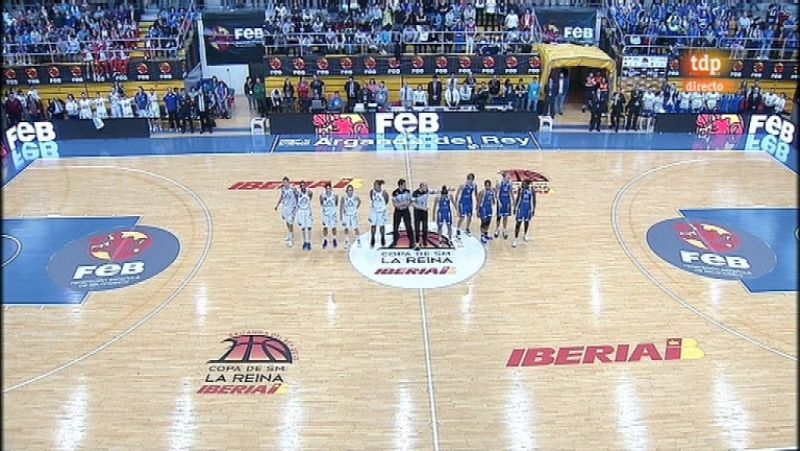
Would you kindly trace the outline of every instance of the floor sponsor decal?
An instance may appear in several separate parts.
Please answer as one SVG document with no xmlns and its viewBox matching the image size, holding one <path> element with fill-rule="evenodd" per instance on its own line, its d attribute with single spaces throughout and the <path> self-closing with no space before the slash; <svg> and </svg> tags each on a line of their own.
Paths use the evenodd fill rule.
<svg viewBox="0 0 800 451">
<path fill-rule="evenodd" d="M 478 238 L 462 234 L 460 239 L 453 243 L 433 232 L 429 233 L 429 246 L 423 247 L 418 251 L 410 248 L 407 233 L 403 230 L 396 246 L 392 247 L 388 244 L 392 242 L 392 230 L 387 230 L 386 236 L 387 246 L 381 248 L 378 243 L 374 249 L 369 247 L 370 233 L 361 234 L 362 247 L 352 246 L 349 252 L 350 262 L 356 270 L 369 279 L 388 286 L 412 289 L 445 287 L 465 281 L 477 273 L 483 266 L 486 256 L 485 250 Z M 429 230 L 436 230 L 436 224 L 430 223 Z"/>
<path fill-rule="evenodd" d="M 698 340 L 691 338 L 668 338 L 663 348 L 651 342 L 632 345 L 628 344 L 585 346 L 572 346 L 555 348 L 545 347 L 513 349 L 506 363 L 506 367 L 524 367 L 572 365 L 593 365 L 597 363 L 634 363 L 645 359 L 655 361 L 694 360 L 702 359 L 705 354 L 698 344 Z"/>
<path fill-rule="evenodd" d="M 695 221 L 681 218 L 665 220 L 654 225 L 647 232 L 647 241 L 650 247 L 661 259 L 682 270 L 710 278 L 732 280 L 755 279 L 770 273 L 776 267 L 776 255 L 764 241 L 753 235 L 727 226 L 705 221 Z"/>
</svg>

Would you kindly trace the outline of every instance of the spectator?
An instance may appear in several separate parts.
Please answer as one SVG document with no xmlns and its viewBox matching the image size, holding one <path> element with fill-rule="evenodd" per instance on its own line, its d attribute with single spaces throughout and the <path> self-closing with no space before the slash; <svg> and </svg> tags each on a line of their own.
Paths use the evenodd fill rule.
<svg viewBox="0 0 800 451">
<path fill-rule="evenodd" d="M 539 111 L 538 104 L 540 89 L 538 77 L 533 77 L 528 85 L 527 90 L 527 110 L 538 114 Z"/>
<path fill-rule="evenodd" d="M 423 87 L 420 83 L 417 88 L 414 92 L 413 98 L 415 107 L 428 107 L 428 94 L 424 89 L 423 91 Z"/>
<path fill-rule="evenodd" d="M 164 97 L 164 102 L 167 113 L 168 120 L 169 126 L 170 131 L 177 131 L 176 124 L 178 109 L 179 98 L 177 94 L 171 86 L 167 93 Z"/>
<path fill-rule="evenodd" d="M 343 113 L 344 103 L 340 96 L 338 91 L 335 90 L 329 103 L 329 111 L 333 113 Z"/>
<path fill-rule="evenodd" d="M 378 105 L 379 111 L 386 111 L 389 103 L 389 93 L 384 81 L 381 81 L 378 89 L 375 96 L 375 100 Z"/>
<path fill-rule="evenodd" d="M 66 108 L 65 104 L 58 96 L 55 99 L 49 102 L 48 108 L 48 112 L 52 120 L 63 120 Z"/>
<path fill-rule="evenodd" d="M 404 81 L 402 86 L 400 90 L 400 100 L 401 106 L 405 109 L 409 109 L 414 103 L 414 91 L 409 85 L 407 81 Z"/>
<path fill-rule="evenodd" d="M 515 96 L 515 100 L 514 109 L 517 111 L 525 111 L 527 106 L 525 100 L 527 92 L 527 87 L 524 82 L 523 78 L 520 78 L 514 90 Z"/>
<path fill-rule="evenodd" d="M 243 89 L 243 93 L 246 97 L 249 105 L 249 109 L 252 113 L 256 108 L 256 104 L 254 96 L 253 87 L 254 89 L 254 83 L 252 77 L 248 76 L 244 84 Z"/>
<path fill-rule="evenodd" d="M 490 99 L 490 95 L 489 90 L 485 81 L 482 81 L 479 86 L 477 92 L 475 96 L 475 102 L 478 110 L 481 111 L 485 110 L 485 106 L 486 106 Z"/>
<path fill-rule="evenodd" d="M 308 83 L 302 75 L 300 78 L 297 88 L 297 95 L 298 95 L 300 111 L 303 112 L 308 112 L 310 104 L 310 87 Z"/>
<path fill-rule="evenodd" d="M 68 94 L 66 104 L 65 110 L 66 109 L 67 118 L 71 120 L 77 120 L 79 117 L 79 105 L 72 94 Z"/>
<path fill-rule="evenodd" d="M 325 82 L 320 79 L 318 75 L 315 74 L 310 86 L 311 91 L 319 97 L 324 99 L 325 93 Z"/>
<path fill-rule="evenodd" d="M 431 106 L 440 106 L 441 104 L 443 90 L 442 89 L 442 84 L 437 75 L 433 75 L 433 79 L 428 83 L 428 101 Z"/>
<path fill-rule="evenodd" d="M 460 101 L 460 95 L 457 89 L 454 90 L 455 84 L 448 83 L 447 87 L 444 92 L 444 99 L 447 107 L 453 109 L 458 108 Z"/>
<path fill-rule="evenodd" d="M 14 94 L 10 90 L 6 94 L 4 101 L 4 107 L 7 115 L 9 119 L 9 126 L 13 126 L 21 122 L 22 118 L 23 110 L 23 106 L 21 100 Z"/>
<path fill-rule="evenodd" d="M 347 104 L 346 107 L 348 112 L 352 112 L 359 95 L 361 87 L 359 83 L 354 80 L 353 76 L 350 76 L 345 84 L 344 88 L 347 100 Z"/>
<path fill-rule="evenodd" d="M 488 86 L 488 90 L 489 98 L 487 101 L 493 104 L 497 103 L 500 96 L 501 90 L 501 84 L 498 76 L 496 74 L 490 82 Z"/>
<path fill-rule="evenodd" d="M 358 95 L 358 102 L 363 104 L 365 108 L 366 107 L 371 104 L 375 103 L 374 95 L 372 91 L 368 85 L 364 85 Z"/>
<path fill-rule="evenodd" d="M 265 117 L 267 114 L 267 105 L 266 88 L 262 82 L 261 77 L 256 77 L 255 83 L 253 89 L 254 95 L 256 102 L 258 115 L 261 117 Z"/>
<path fill-rule="evenodd" d="M 283 97 L 282 92 L 279 88 L 274 88 L 270 93 L 269 99 L 270 111 L 274 113 L 281 113 L 281 107 L 283 103 Z"/>
<path fill-rule="evenodd" d="M 295 91 L 294 87 L 287 76 L 284 81 L 282 92 L 283 98 L 283 108 L 285 112 L 294 112 L 295 98 Z"/>
</svg>

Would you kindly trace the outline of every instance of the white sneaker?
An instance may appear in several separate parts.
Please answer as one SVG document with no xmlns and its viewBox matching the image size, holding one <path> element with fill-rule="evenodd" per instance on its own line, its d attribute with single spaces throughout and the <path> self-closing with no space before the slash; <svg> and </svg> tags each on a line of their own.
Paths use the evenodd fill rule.
<svg viewBox="0 0 800 451">
<path fill-rule="evenodd" d="M 525 242 L 528 242 L 530 239 L 527 234 L 526 234 L 523 239 L 524 239 Z"/>
<path fill-rule="evenodd" d="M 512 243 L 512 247 L 517 247 L 518 241 L 519 240 L 515 238 Z"/>
<path fill-rule="evenodd" d="M 291 235 L 289 234 L 287 234 L 284 239 L 284 241 L 290 241 L 291 239 Z"/>
<path fill-rule="evenodd" d="M 346 239 L 344 243 L 344 249 L 348 249 L 350 244 L 349 239 Z"/>
<path fill-rule="evenodd" d="M 293 245 L 293 240 L 287 240 L 287 247 L 291 248 Z"/>
</svg>

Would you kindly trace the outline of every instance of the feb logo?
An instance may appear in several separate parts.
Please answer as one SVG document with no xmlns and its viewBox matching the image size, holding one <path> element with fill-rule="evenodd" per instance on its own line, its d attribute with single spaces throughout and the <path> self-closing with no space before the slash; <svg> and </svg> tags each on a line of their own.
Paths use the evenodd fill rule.
<svg viewBox="0 0 800 451">
<path fill-rule="evenodd" d="M 653 343 L 642 343 L 632 346 L 628 344 L 593 346 L 574 346 L 555 348 L 547 347 L 514 349 L 507 360 L 506 367 L 526 367 L 572 365 L 593 365 L 597 363 L 635 363 L 643 360 L 660 361 L 698 360 L 703 358 L 705 353 L 698 345 L 697 339 L 689 338 L 668 338 L 664 347 L 660 347 Z"/>
<path fill-rule="evenodd" d="M 376 66 L 377 66 L 377 62 L 375 58 L 371 56 L 366 57 L 363 62 L 364 64 L 365 69 L 370 70 L 375 70 Z"/>
<path fill-rule="evenodd" d="M 160 74 L 164 75 L 168 75 L 172 73 L 172 68 L 169 62 L 163 62 L 158 65 Z"/>
<path fill-rule="evenodd" d="M 149 69 L 147 64 L 143 63 L 139 63 L 136 68 L 137 73 L 142 76 L 150 74 L 149 73 Z"/>
<path fill-rule="evenodd" d="M 327 137 L 350 138 L 367 137 L 369 134 L 369 123 L 364 115 L 356 113 L 335 113 L 331 114 L 313 114 L 312 121 L 317 137 Z"/>
<path fill-rule="evenodd" d="M 329 70 L 329 62 L 326 58 L 322 57 L 324 58 L 319 58 L 316 62 L 316 63 L 318 70 L 325 71 Z"/>
<path fill-rule="evenodd" d="M 446 57 L 444 56 L 437 56 L 435 60 L 435 64 L 436 68 L 441 69 L 446 69 L 448 66 L 448 61 Z"/>
<path fill-rule="evenodd" d="M 29 80 L 33 80 L 38 79 L 39 75 L 38 74 L 38 70 L 35 68 L 30 67 L 25 70 L 27 79 Z"/>
<path fill-rule="evenodd" d="M 278 58 L 274 57 L 270 59 L 270 68 L 275 71 L 278 71 L 282 69 L 282 61 Z"/>
<path fill-rule="evenodd" d="M 541 61 L 539 57 L 537 56 L 533 56 L 529 58 L 529 63 L 532 68 L 540 68 L 541 66 Z"/>
<path fill-rule="evenodd" d="M 470 69 L 472 65 L 472 60 L 467 56 L 463 56 L 459 57 L 459 67 L 462 69 Z"/>
<path fill-rule="evenodd" d="M 346 71 L 352 70 L 353 64 L 352 59 L 348 57 L 345 57 L 340 59 L 340 66 L 342 70 L 348 70 Z"/>
<path fill-rule="evenodd" d="M 429 241 L 418 251 L 414 250 L 407 231 L 401 229 L 395 246 L 389 245 L 393 240 L 394 231 L 387 230 L 387 245 L 377 248 L 352 246 L 349 252 L 350 261 L 356 271 L 371 280 L 387 286 L 412 289 L 445 287 L 466 281 L 474 275 L 482 268 L 486 257 L 484 247 L 475 236 L 462 235 L 459 247 L 455 246 L 446 238 L 434 233 L 429 233 Z M 366 243 L 370 240 L 369 232 L 361 235 L 361 240 Z M 430 223 L 429 230 L 435 230 L 437 225 Z"/>
<path fill-rule="evenodd" d="M 48 70 L 48 74 L 50 78 L 60 78 L 60 69 L 56 66 L 50 66 Z"/>
<path fill-rule="evenodd" d="M 8 81 L 11 80 L 15 80 L 17 79 L 17 75 L 15 70 L 10 68 L 6 68 L 4 72 L 5 79 Z"/>
<path fill-rule="evenodd" d="M 298 57 L 293 59 L 293 68 L 296 70 L 301 71 L 305 69 L 305 62 L 303 58 Z"/>
<path fill-rule="evenodd" d="M 80 78 L 83 76 L 82 69 L 80 66 L 71 66 L 70 69 L 70 75 L 74 78 Z"/>
<path fill-rule="evenodd" d="M 493 69 L 495 66 L 495 60 L 493 57 L 489 56 L 485 56 L 482 60 L 482 64 L 485 69 Z"/>
<path fill-rule="evenodd" d="M 77 291 L 101 291 L 121 288 L 142 282 L 159 274 L 175 261 L 179 253 L 180 247 L 178 239 L 168 231 L 154 227 L 139 226 L 129 230 L 116 230 L 84 237 L 69 243 L 52 257 L 47 268 L 48 276 L 58 285 Z"/>
<path fill-rule="evenodd" d="M 415 69 L 421 69 L 423 68 L 425 63 L 423 58 L 419 56 L 415 56 L 412 60 L 412 67 Z"/>
<path fill-rule="evenodd" d="M 515 69 L 517 68 L 519 63 L 516 57 L 514 56 L 507 56 L 505 60 L 506 64 L 506 67 L 510 69 Z"/>
<path fill-rule="evenodd" d="M 401 65 L 401 63 L 399 59 L 394 57 L 392 57 L 388 60 L 388 64 L 389 68 L 394 69 L 399 69 Z"/>
<path fill-rule="evenodd" d="M 736 230 L 729 227 L 703 221 L 695 221 L 682 218 L 663 221 L 652 226 L 647 233 L 647 242 L 653 252 L 666 262 L 685 271 L 709 278 L 731 280 L 756 279 L 769 273 L 775 268 L 777 259 L 771 248 L 759 238 L 745 232 Z"/>
</svg>

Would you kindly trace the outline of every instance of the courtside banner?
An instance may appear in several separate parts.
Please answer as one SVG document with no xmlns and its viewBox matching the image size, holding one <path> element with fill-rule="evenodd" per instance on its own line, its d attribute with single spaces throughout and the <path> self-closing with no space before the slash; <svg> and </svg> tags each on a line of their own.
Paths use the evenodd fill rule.
<svg viewBox="0 0 800 451">
<path fill-rule="evenodd" d="M 306 152 L 310 151 L 323 152 L 350 151 L 398 152 L 410 150 L 434 152 L 439 151 L 514 150 L 534 150 L 538 148 L 536 140 L 531 133 L 484 132 L 464 133 L 457 132 L 451 133 L 438 133 L 416 133 L 402 134 L 394 133 L 362 137 L 342 137 L 307 135 L 276 135 L 275 152 Z"/>
<path fill-rule="evenodd" d="M 459 56 L 437 55 L 430 56 L 408 55 L 401 58 L 368 55 L 364 56 L 347 56 L 325 57 L 314 55 L 299 57 L 265 56 L 265 68 L 263 73 L 250 73 L 255 76 L 304 76 L 313 75 L 326 76 L 330 75 L 341 76 L 375 76 L 412 75 L 431 76 L 435 74 L 445 78 L 452 74 L 462 74 L 524 76 L 537 75 L 541 74 L 541 61 L 538 53 L 513 55 L 463 55 Z"/>
<path fill-rule="evenodd" d="M 798 80 L 798 63 L 794 61 L 778 61 L 747 59 L 731 59 L 729 51 L 717 50 L 681 49 L 677 58 L 669 60 L 667 77 L 706 78 L 712 78 L 780 80 Z"/>
<path fill-rule="evenodd" d="M 593 8 L 540 8 L 536 7 L 536 16 L 542 28 L 544 42 L 565 42 L 577 44 L 597 44 L 599 40 L 599 31 L 597 27 L 597 11 Z"/>
<path fill-rule="evenodd" d="M 98 63 L 88 64 L 63 63 L 40 66 L 18 67 L 7 67 L 3 69 L 3 81 L 6 86 L 50 85 L 97 83 L 116 81 L 160 81 L 185 79 L 186 73 L 186 61 L 172 60 L 162 61 L 131 61 L 125 66 Z"/>
<path fill-rule="evenodd" d="M 462 132 L 523 133 L 538 131 L 539 125 L 538 115 L 528 112 L 497 112 L 493 111 L 475 112 L 460 112 L 407 111 L 403 112 L 349 113 L 289 114 L 276 114 L 270 116 L 270 129 L 272 134 L 292 134 L 344 138 L 364 138 L 389 134 L 425 134 Z"/>
<path fill-rule="evenodd" d="M 245 64 L 263 61 L 264 49 L 264 13 L 257 11 L 242 11 L 238 12 L 209 12 L 203 14 L 203 37 L 208 65 Z"/>
</svg>

